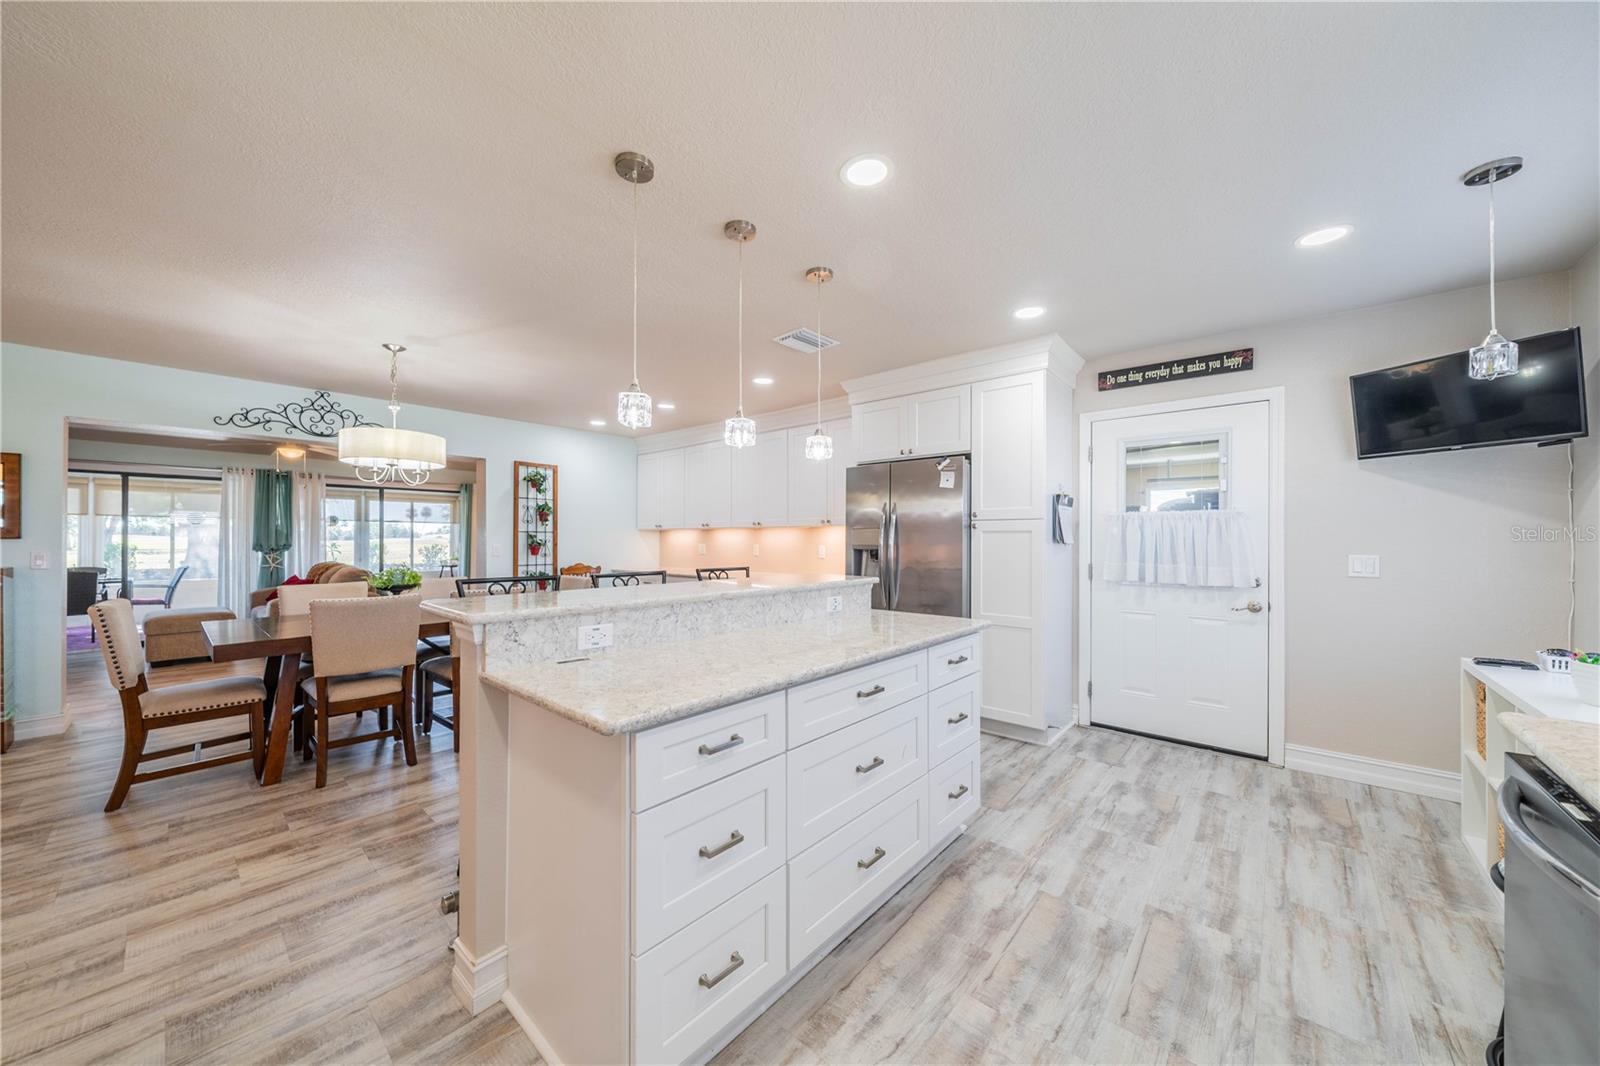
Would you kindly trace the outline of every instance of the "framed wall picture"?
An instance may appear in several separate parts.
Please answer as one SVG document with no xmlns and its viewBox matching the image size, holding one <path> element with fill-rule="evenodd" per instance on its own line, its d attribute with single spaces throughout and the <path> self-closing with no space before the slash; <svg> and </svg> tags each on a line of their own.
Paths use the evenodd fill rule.
<svg viewBox="0 0 1600 1066">
<path fill-rule="evenodd" d="M 21 537 L 21 517 L 22 491 L 20 453 L 2 452 L 0 456 L 0 539 L 17 539 Z"/>
</svg>

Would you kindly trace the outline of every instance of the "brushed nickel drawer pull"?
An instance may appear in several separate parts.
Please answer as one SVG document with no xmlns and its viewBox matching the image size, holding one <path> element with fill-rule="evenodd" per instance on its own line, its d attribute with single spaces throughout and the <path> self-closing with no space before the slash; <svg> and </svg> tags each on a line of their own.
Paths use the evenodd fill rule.
<svg viewBox="0 0 1600 1066">
<path fill-rule="evenodd" d="M 885 857 L 886 851 L 881 847 L 875 847 L 873 855 L 870 859 L 862 860 L 858 860 L 857 864 L 860 869 L 868 869 Z"/>
<path fill-rule="evenodd" d="M 880 756 L 875 756 L 870 763 L 863 765 L 857 764 L 856 769 L 857 774 L 866 774 L 884 765 L 884 759 Z"/>
<path fill-rule="evenodd" d="M 954 666 L 959 665 L 968 661 L 968 656 L 964 654 L 955 658 L 947 660 L 947 666 Z"/>
<path fill-rule="evenodd" d="M 740 745 L 744 742 L 744 738 L 736 733 L 731 735 L 727 741 L 713 746 L 702 744 L 698 747 L 698 753 L 703 756 L 713 755 Z"/>
<path fill-rule="evenodd" d="M 745 838 L 741 831 L 734 830 L 728 840 L 716 846 L 701 846 L 698 851 L 699 856 L 704 859 L 711 859 L 716 857 L 743 842 Z"/>
<path fill-rule="evenodd" d="M 708 989 L 713 988 L 738 969 L 744 965 L 744 960 L 741 954 L 736 951 L 731 954 L 729 964 L 714 976 L 703 974 L 699 976 L 698 983 Z"/>
<path fill-rule="evenodd" d="M 970 789 L 966 784 L 962 784 L 957 791 L 950 793 L 947 798 L 954 800 L 959 799 L 967 793 Z"/>
<path fill-rule="evenodd" d="M 858 699 L 869 698 L 881 694 L 886 691 L 882 684 L 877 684 L 870 688 L 865 690 L 858 690 L 856 694 Z"/>
<path fill-rule="evenodd" d="M 961 712 L 958 716 L 947 719 L 947 724 L 955 725 L 967 720 L 969 716 L 967 712 Z"/>
</svg>

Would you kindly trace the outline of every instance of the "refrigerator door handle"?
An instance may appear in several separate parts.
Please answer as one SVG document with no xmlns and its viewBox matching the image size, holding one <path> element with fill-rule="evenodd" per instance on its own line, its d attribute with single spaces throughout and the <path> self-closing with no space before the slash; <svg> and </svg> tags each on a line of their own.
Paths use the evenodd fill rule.
<svg viewBox="0 0 1600 1066">
<path fill-rule="evenodd" d="M 886 502 L 881 505 L 878 535 L 878 576 L 883 595 L 884 609 L 892 609 L 889 558 L 888 552 L 889 504 Z"/>
<path fill-rule="evenodd" d="M 898 535 L 898 526 L 897 505 L 891 503 L 889 507 L 888 528 L 888 537 L 892 560 L 893 579 L 889 593 L 889 610 L 897 610 L 900 591 L 900 551 Z"/>
</svg>

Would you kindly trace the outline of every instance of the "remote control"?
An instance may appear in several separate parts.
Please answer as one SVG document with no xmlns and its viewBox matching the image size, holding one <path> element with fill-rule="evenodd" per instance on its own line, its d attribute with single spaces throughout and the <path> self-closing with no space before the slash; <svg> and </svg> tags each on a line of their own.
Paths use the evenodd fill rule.
<svg viewBox="0 0 1600 1066">
<path fill-rule="evenodd" d="M 1535 671 L 1540 670 L 1536 664 L 1522 660 L 1507 659 L 1488 657 L 1475 657 L 1473 660 L 1474 664 L 1483 666 L 1506 667 Z"/>
</svg>

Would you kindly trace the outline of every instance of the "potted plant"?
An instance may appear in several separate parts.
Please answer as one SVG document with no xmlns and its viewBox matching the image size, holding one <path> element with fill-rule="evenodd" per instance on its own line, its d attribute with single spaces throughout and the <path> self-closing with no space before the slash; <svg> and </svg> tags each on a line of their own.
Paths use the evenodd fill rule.
<svg viewBox="0 0 1600 1066">
<path fill-rule="evenodd" d="M 529 533 L 527 537 L 527 543 L 529 555 L 535 557 L 539 555 L 545 545 L 546 541 L 541 537 L 536 534 Z"/>
<path fill-rule="evenodd" d="M 420 587 L 421 577 L 419 571 L 403 566 L 393 566 L 374 574 L 369 575 L 366 579 L 370 587 L 382 594 L 396 594 Z"/>
<path fill-rule="evenodd" d="M 550 581 L 554 580 L 554 575 L 547 571 L 535 571 L 529 575 L 530 579 L 535 580 L 537 591 L 544 591 L 548 590 Z"/>
<path fill-rule="evenodd" d="M 549 475 L 544 471 L 540 469 L 534 468 L 525 473 L 523 480 L 530 485 L 536 493 L 543 492 L 545 486 Z"/>
<path fill-rule="evenodd" d="M 551 504 L 547 501 L 541 501 L 534 507 L 539 524 L 548 524 L 551 516 L 552 510 Z"/>
</svg>

